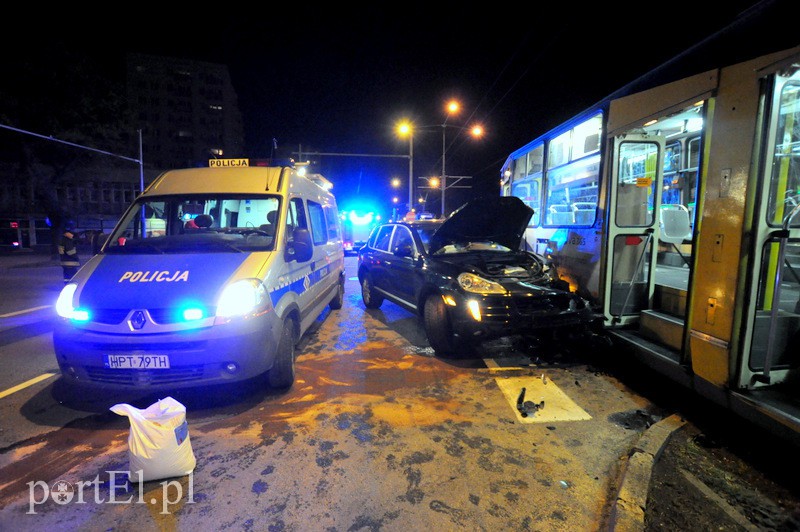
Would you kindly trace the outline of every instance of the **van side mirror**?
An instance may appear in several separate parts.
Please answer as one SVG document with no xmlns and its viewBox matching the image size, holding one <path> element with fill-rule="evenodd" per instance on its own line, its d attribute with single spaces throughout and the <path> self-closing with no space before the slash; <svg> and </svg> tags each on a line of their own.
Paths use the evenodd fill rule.
<svg viewBox="0 0 800 532">
<path fill-rule="evenodd" d="M 101 232 L 97 235 L 96 239 L 95 248 L 94 252 L 97 253 L 103 246 L 108 239 L 110 235 L 110 234 Z"/>
<path fill-rule="evenodd" d="M 310 232 L 307 229 L 295 228 L 292 234 L 292 239 L 287 243 L 286 256 L 286 261 L 294 260 L 298 262 L 305 262 L 311 259 L 313 255 L 313 244 Z"/>
</svg>

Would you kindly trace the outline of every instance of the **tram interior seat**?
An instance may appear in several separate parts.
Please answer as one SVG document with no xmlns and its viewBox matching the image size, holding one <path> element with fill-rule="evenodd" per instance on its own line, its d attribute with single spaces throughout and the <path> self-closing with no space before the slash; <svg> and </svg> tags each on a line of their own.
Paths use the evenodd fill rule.
<svg viewBox="0 0 800 532">
<path fill-rule="evenodd" d="M 574 221 L 576 225 L 590 225 L 595 221 L 596 207 L 596 202 L 588 202 L 575 202 L 572 207 L 573 209 Z"/>
<path fill-rule="evenodd" d="M 563 204 L 555 204 L 549 206 L 547 216 L 548 224 L 553 225 L 574 225 L 574 215 L 569 205 Z"/>
<path fill-rule="evenodd" d="M 690 240 L 692 236 L 692 231 L 689 212 L 687 208 L 681 204 L 666 204 L 661 206 L 660 215 L 660 225 L 659 240 L 672 246 L 679 255 L 685 264 L 690 268 L 690 263 L 680 250 L 679 246 L 685 240 Z"/>
</svg>

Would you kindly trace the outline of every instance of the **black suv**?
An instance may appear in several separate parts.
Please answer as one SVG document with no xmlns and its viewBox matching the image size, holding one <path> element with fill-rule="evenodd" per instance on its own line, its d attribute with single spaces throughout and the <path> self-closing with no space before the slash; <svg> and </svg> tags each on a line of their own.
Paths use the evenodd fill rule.
<svg viewBox="0 0 800 532">
<path fill-rule="evenodd" d="M 569 289 L 569 284 L 558 278 L 542 257 L 520 249 L 523 233 L 534 211 L 516 197 L 486 197 L 470 201 L 445 220 L 426 220 L 386 223 L 375 228 L 358 256 L 358 273 L 364 305 L 369 309 L 377 309 L 386 299 L 422 317 L 430 346 L 440 355 L 452 355 L 458 352 L 470 352 L 479 342 L 511 335 L 538 336 L 545 328 L 548 332 L 566 329 L 588 331 L 595 316 L 587 302 Z"/>
</svg>

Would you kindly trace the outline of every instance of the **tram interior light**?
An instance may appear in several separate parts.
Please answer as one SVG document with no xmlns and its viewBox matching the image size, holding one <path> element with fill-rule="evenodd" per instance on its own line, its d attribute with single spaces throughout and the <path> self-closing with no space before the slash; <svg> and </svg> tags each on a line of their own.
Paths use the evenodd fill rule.
<svg viewBox="0 0 800 532">
<path fill-rule="evenodd" d="M 688 132 L 692 132 L 701 131 L 703 127 L 703 119 L 699 117 L 693 118 L 688 119 L 686 124 L 686 128 Z"/>
</svg>

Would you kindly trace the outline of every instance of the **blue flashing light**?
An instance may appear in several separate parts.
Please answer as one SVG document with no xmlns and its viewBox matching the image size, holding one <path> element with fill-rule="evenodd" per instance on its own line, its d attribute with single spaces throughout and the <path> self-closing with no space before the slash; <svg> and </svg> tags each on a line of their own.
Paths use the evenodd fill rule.
<svg viewBox="0 0 800 532">
<path fill-rule="evenodd" d="M 85 309 L 77 308 L 72 311 L 71 319 L 74 321 L 83 322 L 88 322 L 90 319 L 90 312 Z"/>
<path fill-rule="evenodd" d="M 354 225 L 367 225 L 371 224 L 374 220 L 375 216 L 373 212 L 369 212 L 365 214 L 361 215 L 354 211 L 350 211 L 348 218 Z"/>
<path fill-rule="evenodd" d="M 182 317 L 184 321 L 192 321 L 204 318 L 204 309 L 195 307 L 190 307 L 183 309 L 182 313 Z"/>
</svg>

